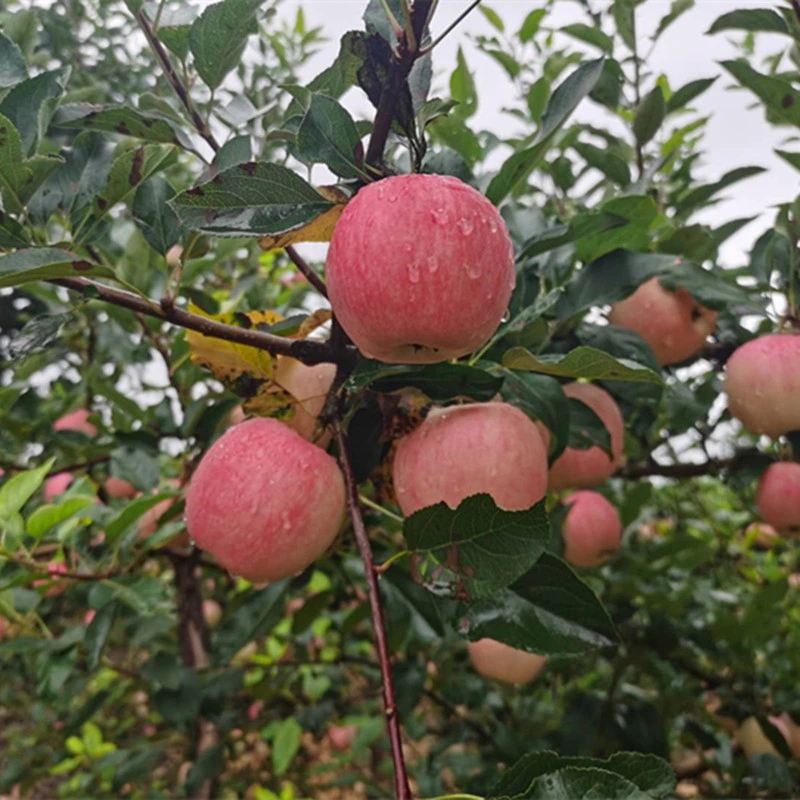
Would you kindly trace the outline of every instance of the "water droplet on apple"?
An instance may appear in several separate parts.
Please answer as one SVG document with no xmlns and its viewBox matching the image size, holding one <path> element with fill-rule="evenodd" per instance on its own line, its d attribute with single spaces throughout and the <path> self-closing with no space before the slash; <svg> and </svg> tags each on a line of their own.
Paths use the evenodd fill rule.
<svg viewBox="0 0 800 800">
<path fill-rule="evenodd" d="M 408 273 L 409 279 L 412 284 L 418 283 L 420 279 L 420 273 L 419 268 L 416 263 L 411 262 L 408 266 Z"/>
<path fill-rule="evenodd" d="M 486 300 L 489 301 L 491 301 L 494 297 L 494 293 L 490 292 L 487 292 L 486 296 Z"/>
<path fill-rule="evenodd" d="M 483 275 L 482 264 L 478 261 L 469 261 L 467 263 L 466 270 L 469 278 L 475 280 L 479 279 Z"/>
<path fill-rule="evenodd" d="M 511 317 L 511 314 L 510 309 L 507 308 L 504 313 L 501 319 L 501 323 L 506 323 L 510 321 Z"/>
<path fill-rule="evenodd" d="M 437 272 L 439 265 L 437 256 L 432 255 L 429 256 L 427 261 L 430 274 L 434 274 Z"/>
<path fill-rule="evenodd" d="M 434 209 L 432 209 L 430 213 L 434 223 L 438 225 L 443 226 L 448 223 L 448 215 L 445 209 L 441 207 Z"/>
<path fill-rule="evenodd" d="M 390 194 L 389 194 L 387 198 L 388 202 L 393 203 L 397 201 L 398 197 L 398 195 L 394 193 Z"/>
<path fill-rule="evenodd" d="M 386 188 L 381 181 L 377 185 L 377 190 L 379 198 L 379 199 L 383 199 L 385 195 L 385 190 Z"/>
<path fill-rule="evenodd" d="M 469 236 L 473 232 L 474 228 L 474 221 L 467 217 L 463 217 L 458 221 L 457 226 L 463 236 Z"/>
<path fill-rule="evenodd" d="M 499 229 L 497 224 L 494 220 L 490 220 L 490 230 L 492 234 L 496 234 L 497 233 Z"/>
</svg>

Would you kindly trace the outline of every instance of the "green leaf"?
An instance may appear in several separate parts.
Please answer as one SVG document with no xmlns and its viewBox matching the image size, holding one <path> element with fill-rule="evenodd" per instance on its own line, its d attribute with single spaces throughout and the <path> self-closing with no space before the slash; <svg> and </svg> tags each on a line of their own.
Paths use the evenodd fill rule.
<svg viewBox="0 0 800 800">
<path fill-rule="evenodd" d="M 527 754 L 506 770 L 491 792 L 491 797 L 519 797 L 529 791 L 534 781 L 540 777 L 564 768 L 597 768 L 616 774 L 630 781 L 651 798 L 665 798 L 671 794 L 676 784 L 675 777 L 669 764 L 656 756 L 648 754 L 625 752 L 617 753 L 606 760 L 576 756 L 563 756 L 551 751 L 540 751 Z"/>
<path fill-rule="evenodd" d="M 552 94 L 535 140 L 532 146 L 514 154 L 501 166 L 500 170 L 490 183 L 486 195 L 496 206 L 541 162 L 555 135 L 566 122 L 582 99 L 587 96 L 597 82 L 603 69 L 603 58 L 584 63 L 561 83 Z"/>
<path fill-rule="evenodd" d="M 612 14 L 617 27 L 617 32 L 622 40 L 631 51 L 635 51 L 636 47 L 635 38 L 635 24 L 634 20 L 635 8 L 634 0 L 614 0 L 612 7 Z"/>
<path fill-rule="evenodd" d="M 547 14 L 547 9 L 536 9 L 528 13 L 518 33 L 518 36 L 521 42 L 525 43 L 529 41 L 535 36 L 539 29 L 542 21 Z"/>
<path fill-rule="evenodd" d="M 657 132 L 663 121 L 666 109 L 664 97 L 661 87 L 657 85 L 643 100 L 636 113 L 633 123 L 633 130 L 637 143 L 641 146 L 647 144 Z"/>
<path fill-rule="evenodd" d="M 192 25 L 189 38 L 191 51 L 194 57 L 194 66 L 203 81 L 212 89 L 219 87 L 226 75 L 240 63 L 249 36 L 258 32 L 256 12 L 263 0 L 224 0 L 208 7 Z"/>
<path fill-rule="evenodd" d="M 597 169 L 617 184 L 623 188 L 629 185 L 631 181 L 630 169 L 626 161 L 614 153 L 600 148 L 590 144 L 578 142 L 572 146 L 584 159 L 589 165 Z"/>
<path fill-rule="evenodd" d="M 158 484 L 159 476 L 159 466 L 156 458 L 157 452 L 146 447 L 138 446 L 134 441 L 129 443 L 123 442 L 111 453 L 110 469 L 112 475 L 128 482 L 140 491 L 149 491 Z"/>
<path fill-rule="evenodd" d="M 174 144 L 191 149 L 191 141 L 173 120 L 154 112 L 146 112 L 122 105 L 99 105 L 87 103 L 74 103 L 60 106 L 53 118 L 52 124 L 57 127 L 75 129 L 95 130 L 120 134 L 154 143 Z"/>
<path fill-rule="evenodd" d="M 650 796 L 637 788 L 635 784 L 616 774 L 597 768 L 585 768 L 569 767 L 538 778 L 523 796 L 524 800 L 597 800 L 597 798 L 607 798 L 615 800 L 651 800 Z"/>
<path fill-rule="evenodd" d="M 60 98 L 63 94 L 70 74 L 70 67 L 66 67 L 42 73 L 18 83 L 0 104 L 0 113 L 11 121 L 19 132 L 22 142 L 23 154 L 27 156 L 36 150 L 37 145 L 44 135 Z"/>
<path fill-rule="evenodd" d="M 508 588 L 496 591 L 491 596 L 461 607 L 458 623 L 459 631 L 473 641 L 486 637 L 495 639 L 516 648 L 546 656 L 580 654 L 592 648 L 612 646 L 618 644 L 618 636 L 608 613 L 594 594 L 577 576 L 565 562 L 549 553 L 544 553 L 534 567 Z"/>
<path fill-rule="evenodd" d="M 775 153 L 798 171 L 800 171 L 800 153 L 794 153 L 778 149 L 775 149 Z"/>
<path fill-rule="evenodd" d="M 789 35 L 789 30 L 783 18 L 774 10 L 767 8 L 755 8 L 751 9 L 738 9 L 724 14 L 716 19 L 707 32 L 707 35 L 714 34 L 722 31 L 739 30 L 758 32 L 780 33 Z"/>
<path fill-rule="evenodd" d="M 549 99 L 551 94 L 551 86 L 549 80 L 543 75 L 529 87 L 526 99 L 529 111 L 534 122 L 539 125 Z"/>
<path fill-rule="evenodd" d="M 97 612 L 86 630 L 83 643 L 86 652 L 87 668 L 92 671 L 98 667 L 102 653 L 104 649 L 116 615 L 118 604 L 112 601 L 108 603 Z"/>
<path fill-rule="evenodd" d="M 26 525 L 26 532 L 37 540 L 54 527 L 65 521 L 87 506 L 94 505 L 96 497 L 92 496 L 66 497 L 62 502 L 56 505 L 48 505 L 40 506 L 28 519 Z"/>
<path fill-rule="evenodd" d="M 0 488 L 0 519 L 8 519 L 14 515 L 19 513 L 30 498 L 40 487 L 43 483 L 54 463 L 56 458 L 51 458 L 39 467 L 19 473 L 8 479 Z"/>
<path fill-rule="evenodd" d="M 58 338 L 62 328 L 72 317 L 71 311 L 59 314 L 47 314 L 38 316 L 29 320 L 22 329 L 11 341 L 9 345 L 9 352 L 12 359 L 24 358 L 35 353 L 43 351 L 54 341 Z"/>
<path fill-rule="evenodd" d="M 272 762 L 274 774 L 279 777 L 288 770 L 299 750 L 303 729 L 294 717 L 290 716 L 278 723 L 274 733 L 272 744 Z"/>
<path fill-rule="evenodd" d="M 191 27 L 198 15 L 198 9 L 188 4 L 180 4 L 172 7 L 167 6 L 162 9 L 161 18 L 157 33 L 164 45 L 182 61 L 185 61 L 189 53 Z"/>
<path fill-rule="evenodd" d="M 391 24 L 384 8 L 382 0 L 370 0 L 363 15 L 363 19 L 366 29 L 371 33 L 379 35 L 388 42 L 396 41 Z M 402 11 L 401 4 L 402 0 L 388 0 L 388 5 L 394 16 L 398 21 L 402 19 Z"/>
<path fill-rule="evenodd" d="M 27 79 L 28 73 L 23 55 L 18 45 L 0 31 L 0 90 L 13 87 Z"/>
<path fill-rule="evenodd" d="M 380 589 L 384 602 L 390 645 L 393 651 L 404 651 L 412 644 L 429 645 L 442 639 L 446 634 L 441 611 L 450 601 L 435 596 L 417 583 L 408 573 L 400 569 L 391 569 L 382 576 Z"/>
<path fill-rule="evenodd" d="M 30 248 L 17 251 L 0 257 L 0 288 L 20 285 L 36 281 L 72 277 L 91 277 L 114 278 L 114 273 L 109 268 L 90 262 L 79 256 L 53 248 Z"/>
<path fill-rule="evenodd" d="M 345 108 L 334 99 L 318 93 L 313 93 L 297 132 L 296 143 L 299 158 L 307 163 L 321 163 L 327 165 L 338 177 L 354 179 L 364 175 L 361 165 L 363 154 L 359 133 L 352 118 Z"/>
<path fill-rule="evenodd" d="M 452 98 L 458 103 L 454 114 L 462 119 L 466 119 L 474 115 L 478 106 L 478 97 L 473 75 L 470 71 L 462 50 L 459 46 L 457 53 L 457 65 L 450 78 L 450 90 Z"/>
<path fill-rule="evenodd" d="M 227 141 L 216 155 L 214 161 L 214 166 L 217 172 L 225 170 L 236 165 L 248 162 L 252 160 L 252 151 L 250 135 L 242 135 L 231 138 Z"/>
<path fill-rule="evenodd" d="M 25 166 L 22 151 L 22 141 L 18 131 L 11 121 L 4 116 L 0 115 L 0 190 L 6 211 L 17 214 L 22 210 L 23 204 L 19 196 L 20 187 L 32 176 L 31 171 Z"/>
<path fill-rule="evenodd" d="M 577 398 L 569 397 L 568 401 L 569 413 L 569 438 L 567 446 L 573 449 L 589 449 L 597 445 L 612 458 L 611 442 L 610 433 L 601 419 L 593 409 Z"/>
<path fill-rule="evenodd" d="M 694 0 L 672 0 L 669 12 L 661 18 L 653 35 L 653 41 L 656 42 L 669 26 L 687 11 L 694 7 L 695 3 Z"/>
<path fill-rule="evenodd" d="M 716 82 L 717 78 L 716 76 L 712 78 L 700 79 L 689 82 L 674 92 L 667 103 L 666 109 L 666 113 L 669 114 L 684 108 L 695 99 L 709 89 Z"/>
<path fill-rule="evenodd" d="M 613 50 L 613 39 L 601 30 L 600 28 L 580 23 L 576 23 L 561 27 L 559 31 L 579 40 L 596 47 L 605 53 L 611 53 Z"/>
<path fill-rule="evenodd" d="M 169 204 L 187 227 L 219 236 L 260 236 L 284 233 L 304 226 L 331 208 L 333 204 L 292 171 L 275 163 L 250 162 L 235 166 L 219 174 L 211 181 L 178 194 Z"/>
<path fill-rule="evenodd" d="M 737 168 L 728 172 L 718 181 L 712 183 L 698 185 L 677 202 L 677 210 L 682 214 L 686 214 L 704 205 L 719 192 L 731 185 L 740 181 L 763 173 L 765 169 L 761 167 L 753 166 Z"/>
<path fill-rule="evenodd" d="M 106 525 L 106 536 L 109 541 L 113 542 L 149 510 L 163 500 L 178 497 L 173 493 L 162 493 L 138 498 L 125 505 L 127 506 Z"/>
<path fill-rule="evenodd" d="M 500 16 L 492 9 L 482 4 L 479 9 L 494 28 L 501 33 L 505 31 L 505 26 Z"/>
<path fill-rule="evenodd" d="M 499 509 L 489 494 L 479 494 L 464 499 L 454 511 L 444 502 L 419 510 L 405 520 L 404 535 L 409 549 L 422 556 L 417 568 L 425 586 L 436 593 L 454 597 L 474 599 L 485 596 L 512 583 L 533 567 L 546 548 L 550 535 L 550 528 L 543 501 L 525 511 L 506 511 Z"/>
<path fill-rule="evenodd" d="M 151 776 L 154 769 L 157 765 L 163 754 L 160 749 L 153 748 L 148 750 L 130 751 L 116 751 L 125 758 L 115 769 L 113 777 L 113 790 L 118 791 L 126 784 L 131 782 L 135 783 Z"/>
<path fill-rule="evenodd" d="M 722 66 L 744 87 L 754 93 L 766 106 L 775 117 L 800 128 L 800 94 L 789 81 L 778 77 L 765 75 L 754 70 L 746 61 L 721 61 Z"/>
<path fill-rule="evenodd" d="M 160 175 L 156 175 L 140 185 L 136 191 L 132 205 L 132 212 L 134 220 L 150 246 L 164 256 L 181 238 L 181 225 L 172 209 L 167 204 L 176 194 L 166 179 Z"/>
<path fill-rule="evenodd" d="M 223 744 L 215 744 L 199 754 L 187 777 L 184 789 L 187 797 L 196 797 L 205 782 L 212 781 L 224 771 L 226 765 L 225 750 Z"/>
<path fill-rule="evenodd" d="M 535 372 L 573 379 L 602 380 L 618 380 L 642 382 L 664 385 L 661 376 L 651 369 L 647 367 L 626 359 L 617 359 L 605 352 L 589 347 L 582 346 L 574 349 L 565 355 L 534 355 L 523 348 L 512 348 L 503 355 L 503 365 L 511 369 Z"/>
<path fill-rule="evenodd" d="M 515 80 L 519 74 L 521 67 L 520 63 L 510 54 L 502 50 L 488 48 L 484 48 L 483 52 L 495 60 L 506 72 L 511 79 Z"/>
<path fill-rule="evenodd" d="M 444 363 L 421 366 L 389 365 L 376 361 L 360 359 L 350 379 L 349 386 L 353 391 L 360 391 L 368 387 L 374 392 L 391 393 L 407 387 L 416 387 L 434 401 L 441 402 L 460 397 L 468 397 L 480 401 L 488 401 L 496 394 L 502 384 L 502 379 L 479 368 L 460 363 Z"/>
</svg>

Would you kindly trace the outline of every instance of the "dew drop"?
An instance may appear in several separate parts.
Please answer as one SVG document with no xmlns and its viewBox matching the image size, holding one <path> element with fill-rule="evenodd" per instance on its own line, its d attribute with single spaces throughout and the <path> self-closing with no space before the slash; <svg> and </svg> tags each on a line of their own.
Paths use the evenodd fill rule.
<svg viewBox="0 0 800 800">
<path fill-rule="evenodd" d="M 393 194 L 389 194 L 387 198 L 388 202 L 393 203 L 397 201 L 399 196 L 395 193 L 391 193 Z"/>
<path fill-rule="evenodd" d="M 379 198 L 379 199 L 383 199 L 385 195 L 385 186 L 381 183 L 383 182 L 378 182 L 377 186 L 377 190 Z"/>
<path fill-rule="evenodd" d="M 511 317 L 511 314 L 510 309 L 507 308 L 503 314 L 501 321 L 502 323 L 506 323 L 510 321 Z"/>
<path fill-rule="evenodd" d="M 430 214 L 435 224 L 442 226 L 446 225 L 448 222 L 448 217 L 447 213 L 445 209 L 441 207 L 431 210 Z"/>
<path fill-rule="evenodd" d="M 439 265 L 437 256 L 432 255 L 429 256 L 427 261 L 428 265 L 428 269 L 430 274 L 434 274 L 437 272 Z"/>
<path fill-rule="evenodd" d="M 475 280 L 480 279 L 483 273 L 482 264 L 478 261 L 468 261 L 466 266 L 466 270 L 469 278 Z"/>
<path fill-rule="evenodd" d="M 463 236 L 469 236 L 473 232 L 474 228 L 474 222 L 471 218 L 463 217 L 458 221 L 457 226 Z"/>
<path fill-rule="evenodd" d="M 494 293 L 490 292 L 489 291 L 486 295 L 486 299 L 487 301 L 491 301 L 494 297 Z"/>
<path fill-rule="evenodd" d="M 409 263 L 408 268 L 408 273 L 409 279 L 412 284 L 417 284 L 420 279 L 420 272 L 419 268 L 416 263 Z"/>
<path fill-rule="evenodd" d="M 493 220 L 491 220 L 490 223 L 490 230 L 492 234 L 496 234 L 498 231 L 498 227 L 497 223 Z"/>
</svg>

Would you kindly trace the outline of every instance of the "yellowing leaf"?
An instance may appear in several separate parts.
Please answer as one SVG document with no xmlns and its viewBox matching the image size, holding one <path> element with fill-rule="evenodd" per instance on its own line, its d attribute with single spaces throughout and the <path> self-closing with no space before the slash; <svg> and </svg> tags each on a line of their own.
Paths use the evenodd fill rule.
<svg viewBox="0 0 800 800">
<path fill-rule="evenodd" d="M 339 218 L 349 198 L 345 193 L 333 186 L 318 187 L 317 191 L 327 199 L 336 204 L 310 222 L 298 228 L 271 236 L 266 236 L 259 240 L 260 249 L 267 251 L 303 242 L 329 242 Z"/>
<path fill-rule="evenodd" d="M 315 330 L 330 321 L 332 317 L 332 312 L 328 309 L 320 309 L 310 314 L 302 323 L 292 338 L 305 339 Z"/>
</svg>

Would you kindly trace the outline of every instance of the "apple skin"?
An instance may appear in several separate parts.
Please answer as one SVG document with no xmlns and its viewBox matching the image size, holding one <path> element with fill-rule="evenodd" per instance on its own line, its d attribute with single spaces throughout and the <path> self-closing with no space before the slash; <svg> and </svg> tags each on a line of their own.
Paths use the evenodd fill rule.
<svg viewBox="0 0 800 800">
<path fill-rule="evenodd" d="M 137 496 L 137 491 L 133 485 L 129 482 L 114 476 L 109 476 L 105 481 L 103 485 L 107 496 L 111 499 L 129 499 Z"/>
<path fill-rule="evenodd" d="M 315 440 L 317 420 L 324 406 L 327 395 L 333 383 L 336 373 L 336 365 L 327 363 L 314 366 L 308 366 L 297 360 L 289 357 L 279 357 L 273 379 L 275 383 L 293 396 L 297 402 L 295 406 L 294 414 L 287 424 L 307 441 L 314 441 L 322 447 L 326 447 L 330 439 L 330 434 L 323 433 Z"/>
<path fill-rule="evenodd" d="M 756 501 L 759 512 L 766 523 L 782 533 L 800 533 L 800 463 L 788 462 L 780 462 L 771 464 L 761 477 L 756 497 Z"/>
<path fill-rule="evenodd" d="M 393 481 L 398 503 L 404 514 L 409 515 L 420 509 L 443 501 L 453 509 L 465 498 L 478 493 L 489 493 L 499 507 L 509 511 L 527 510 L 545 496 L 547 477 L 547 460 L 545 446 L 535 425 L 523 412 L 506 403 L 491 402 L 433 409 L 422 424 L 398 443 L 393 466 Z"/>
<path fill-rule="evenodd" d="M 458 179 L 450 176 L 414 174 L 386 178 L 362 188 L 345 208 L 335 228 L 327 258 L 326 277 L 329 298 L 336 318 L 364 356 L 388 363 L 435 363 L 466 355 L 483 346 L 497 329 L 507 308 L 516 280 L 513 246 L 505 223 L 497 209 L 480 193 Z"/>
<path fill-rule="evenodd" d="M 489 638 L 485 638 L 472 642 L 468 642 L 467 647 L 474 668 L 484 678 L 496 680 L 517 685 L 525 684 L 533 680 L 541 672 L 547 661 L 546 657 L 526 652 Z"/>
<path fill-rule="evenodd" d="M 609 393 L 600 387 L 593 384 L 579 383 L 569 383 L 562 388 L 568 398 L 576 398 L 591 408 L 609 430 L 613 460 L 599 445 L 586 449 L 566 448 L 559 458 L 551 466 L 548 484 L 548 491 L 559 491 L 570 488 L 591 488 L 605 483 L 623 462 L 624 434 L 624 422 L 617 403 Z"/>
<path fill-rule="evenodd" d="M 774 439 L 793 430 L 800 430 L 800 334 L 771 334 L 750 341 L 738 348 L 726 363 L 724 390 L 728 397 L 728 405 L 731 415 L 740 421 L 746 430 L 756 434 L 764 434 Z"/>
<path fill-rule="evenodd" d="M 44 485 L 43 494 L 45 502 L 50 503 L 57 497 L 64 493 L 73 481 L 74 477 L 70 472 L 61 472 L 53 475 L 46 480 Z"/>
<path fill-rule="evenodd" d="M 358 733 L 358 726 L 351 724 L 349 725 L 329 725 L 326 735 L 332 749 L 339 752 L 349 750 L 355 741 Z"/>
<path fill-rule="evenodd" d="M 610 323 L 635 331 L 647 342 L 661 365 L 678 363 L 690 358 L 700 351 L 707 337 L 715 330 L 718 314 L 701 305 L 684 289 L 672 291 L 663 287 L 658 278 L 654 277 L 643 284 L 630 296 L 612 306 L 608 319 Z"/>
<path fill-rule="evenodd" d="M 338 465 L 330 455 L 275 419 L 256 418 L 229 429 L 209 449 L 196 470 L 186 493 L 186 518 L 189 534 L 198 546 L 215 556 L 227 570 L 254 583 L 277 580 L 299 573 L 322 555 L 334 541 L 345 514 L 345 490 L 343 477 Z"/>
<path fill-rule="evenodd" d="M 572 494 L 564 500 L 564 504 L 570 506 L 563 523 L 562 534 L 565 546 L 564 558 L 569 563 L 578 567 L 594 567 L 603 564 L 620 546 L 622 534 L 622 524 L 616 508 L 602 495 L 594 491 L 582 490 Z"/>
<path fill-rule="evenodd" d="M 87 409 L 78 409 L 59 418 L 53 424 L 53 431 L 75 431 L 83 433 L 89 437 L 94 437 L 97 433 L 97 429 L 95 425 L 88 421 L 90 413 Z"/>
</svg>

